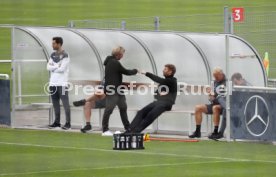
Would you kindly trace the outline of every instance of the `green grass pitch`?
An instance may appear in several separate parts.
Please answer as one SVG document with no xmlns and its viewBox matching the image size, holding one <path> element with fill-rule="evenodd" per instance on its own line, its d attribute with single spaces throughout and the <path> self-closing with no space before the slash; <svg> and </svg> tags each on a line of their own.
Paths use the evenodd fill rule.
<svg viewBox="0 0 276 177">
<path fill-rule="evenodd" d="M 145 150 L 119 151 L 112 150 L 112 137 L 102 137 L 97 134 L 86 134 L 66 132 L 28 130 L 6 129 L 0 129 L 0 176 L 8 176 L 19 177 L 23 176 L 34 177 L 58 177 L 62 176 L 71 177 L 181 177 L 185 176 L 200 177 L 219 177 L 223 176 L 236 177 L 273 177 L 276 173 L 276 150 L 275 146 L 267 144 L 241 143 L 235 142 L 229 143 L 225 142 L 205 141 L 201 141 L 197 143 L 190 143 L 156 142 L 158 141 L 145 142 Z"/>
<path fill-rule="evenodd" d="M 0 133 L 0 176 L 25 177 L 58 177 L 62 176 L 71 177 L 184 177 L 219 177 L 223 176 L 236 177 L 276 177 L 276 146 L 265 144 L 243 143 L 234 142 L 230 143 L 209 141 L 202 141 L 195 143 L 149 142 L 145 144 L 145 150 L 135 151 L 112 151 L 112 139 L 95 134 L 85 134 L 64 132 L 28 130 L 6 129 L 1 128 Z M 155 16 L 177 16 L 199 14 L 221 14 L 224 6 L 241 6 L 247 8 L 257 6 L 255 13 L 275 11 L 276 1 L 272 0 L 57 0 L 0 0 L 0 24 L 7 24 L 41 26 L 66 26 L 69 20 L 123 18 Z M 11 59 L 11 47 L 10 30 L 6 28 L 0 28 L 0 59 Z M 0 64 L 0 73 L 11 73 L 9 64 Z M 276 67 L 275 58 L 271 57 L 271 65 Z M 191 21 L 196 20 L 191 17 Z"/>
</svg>

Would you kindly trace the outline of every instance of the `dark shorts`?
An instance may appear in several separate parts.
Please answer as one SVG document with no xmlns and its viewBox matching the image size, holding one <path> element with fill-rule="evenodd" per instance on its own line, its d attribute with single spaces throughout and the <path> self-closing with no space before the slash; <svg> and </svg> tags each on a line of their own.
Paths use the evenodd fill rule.
<svg viewBox="0 0 276 177">
<path fill-rule="evenodd" d="M 93 109 L 97 109 L 104 108 L 106 107 L 106 98 L 98 100 L 95 102 L 95 108 Z"/>
<path fill-rule="evenodd" d="M 207 114 L 213 114 L 213 112 L 212 107 L 216 105 L 220 105 L 218 104 L 206 104 L 207 108 Z M 223 110 L 222 108 L 220 114 L 222 114 Z"/>
</svg>

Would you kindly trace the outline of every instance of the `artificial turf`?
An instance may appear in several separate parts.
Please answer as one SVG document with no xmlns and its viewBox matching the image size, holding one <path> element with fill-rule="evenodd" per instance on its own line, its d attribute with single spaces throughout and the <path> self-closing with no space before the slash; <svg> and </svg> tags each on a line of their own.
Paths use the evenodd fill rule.
<svg viewBox="0 0 276 177">
<path fill-rule="evenodd" d="M 250 177 L 254 176 L 269 177 L 275 176 L 276 172 L 276 150 L 275 146 L 268 144 L 257 144 L 253 143 L 202 141 L 196 143 L 170 142 L 159 142 L 157 141 L 145 142 L 145 150 L 118 151 L 112 150 L 112 137 L 103 137 L 98 134 L 85 134 L 69 132 L 64 132 L 33 130 L 5 129 L 0 129 L 0 176 L 40 176 L 38 177 L 51 176 L 85 177 L 89 176 L 98 177 L 137 177 L 152 177 L 157 176 L 161 177 L 204 176 L 216 177 L 217 176 Z"/>
</svg>

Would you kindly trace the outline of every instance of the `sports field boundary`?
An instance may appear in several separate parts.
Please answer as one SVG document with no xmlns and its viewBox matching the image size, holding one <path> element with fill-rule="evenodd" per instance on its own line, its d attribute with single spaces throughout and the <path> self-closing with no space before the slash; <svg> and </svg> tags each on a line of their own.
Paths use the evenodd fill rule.
<svg viewBox="0 0 276 177">
<path fill-rule="evenodd" d="M 31 147 L 48 148 L 54 148 L 65 149 L 78 150 L 97 151 L 105 152 L 118 153 L 140 154 L 143 155 L 162 156 L 184 157 L 189 158 L 208 159 L 224 160 L 240 162 L 248 162 L 267 163 L 271 163 L 276 164 L 276 161 L 259 160 L 249 159 L 232 158 L 226 157 L 209 156 L 195 155 L 185 155 L 181 154 L 165 153 L 152 152 L 134 151 L 118 151 L 109 149 L 93 148 L 76 147 L 60 146 L 45 145 L 37 144 L 20 143 L 10 142 L 0 142 L 0 144 L 4 145 L 23 146 Z"/>
</svg>

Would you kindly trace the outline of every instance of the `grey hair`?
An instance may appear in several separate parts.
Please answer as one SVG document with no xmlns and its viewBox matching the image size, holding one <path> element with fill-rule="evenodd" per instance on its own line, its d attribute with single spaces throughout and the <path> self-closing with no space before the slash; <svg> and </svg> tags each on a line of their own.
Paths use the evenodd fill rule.
<svg viewBox="0 0 276 177">
<path fill-rule="evenodd" d="M 115 48 L 112 50 L 112 55 L 115 56 L 119 54 L 123 54 L 125 51 L 125 49 L 121 46 L 119 46 Z"/>
<path fill-rule="evenodd" d="M 213 71 L 213 73 L 219 73 L 223 74 L 223 70 L 219 67 L 215 67 Z"/>
</svg>

